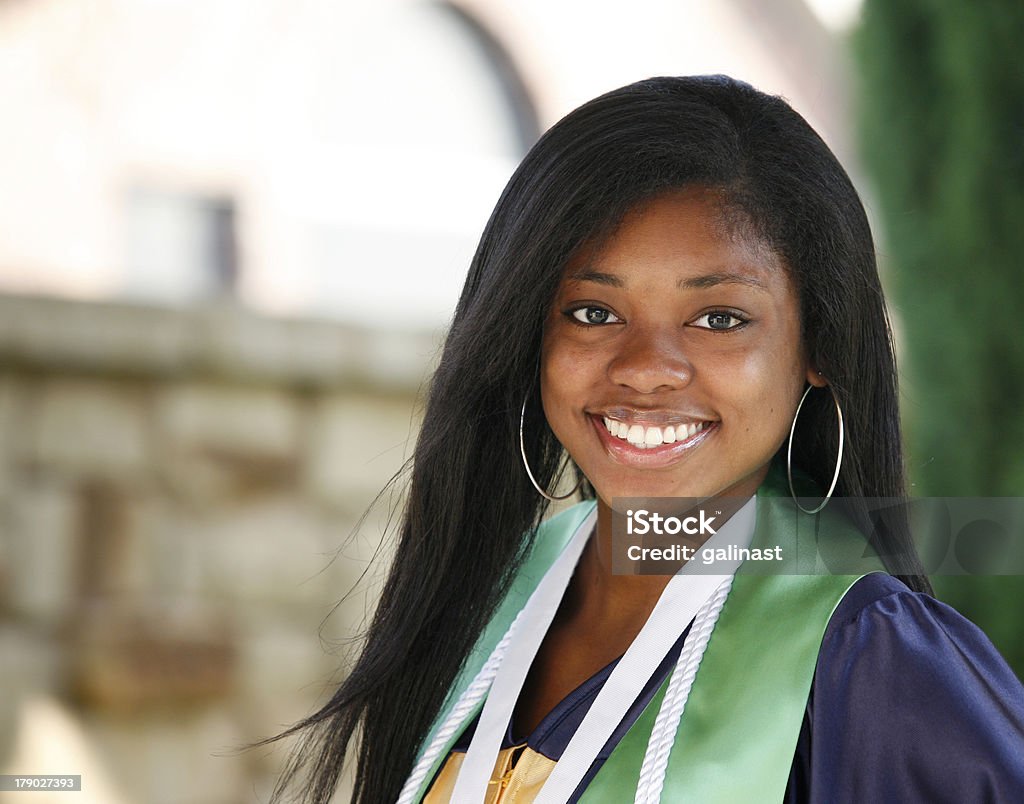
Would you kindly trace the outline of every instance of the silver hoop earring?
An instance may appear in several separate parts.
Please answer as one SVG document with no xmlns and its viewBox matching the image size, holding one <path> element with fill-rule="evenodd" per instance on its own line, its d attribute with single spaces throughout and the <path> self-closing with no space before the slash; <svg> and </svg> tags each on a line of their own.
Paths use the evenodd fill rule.
<svg viewBox="0 0 1024 804">
<path fill-rule="evenodd" d="M 802 397 L 793 418 L 787 450 L 787 473 L 791 495 L 798 508 L 805 513 L 814 514 L 821 511 L 829 501 L 835 489 L 838 480 L 844 449 L 844 420 L 837 396 L 834 389 L 830 384 L 829 389 L 832 394 L 836 409 L 838 420 L 838 455 L 834 473 L 829 489 L 820 505 L 813 509 L 803 508 L 800 504 L 794 490 L 792 474 L 792 444 L 797 420 L 803 404 L 809 393 L 815 386 L 809 384 Z"/>
<path fill-rule="evenodd" d="M 553 496 L 546 492 L 537 482 L 529 466 L 525 450 L 524 435 L 524 427 L 525 411 L 527 400 L 525 399 L 522 407 L 519 428 L 519 440 L 521 456 L 525 470 L 531 483 L 540 495 L 552 502 L 557 502 L 567 499 L 575 494 L 579 489 L 582 484 L 582 478 L 573 489 L 566 494 L 559 496 Z M 561 477 L 561 470 L 557 475 Z"/>
</svg>

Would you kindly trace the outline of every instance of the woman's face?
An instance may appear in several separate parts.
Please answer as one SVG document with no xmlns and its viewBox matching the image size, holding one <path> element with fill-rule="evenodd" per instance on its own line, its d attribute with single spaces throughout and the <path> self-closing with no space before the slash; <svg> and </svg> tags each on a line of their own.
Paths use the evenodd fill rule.
<svg viewBox="0 0 1024 804">
<path fill-rule="evenodd" d="M 786 437 L 805 382 L 824 385 L 803 354 L 797 294 L 777 255 L 741 226 L 730 226 L 713 191 L 694 188 L 659 197 L 628 214 L 612 237 L 598 249 L 584 249 L 568 264 L 545 324 L 541 366 L 541 387 L 544 412 L 552 430 L 608 505 L 616 497 L 700 497 L 752 494 L 764 479 L 769 462 Z"/>
</svg>

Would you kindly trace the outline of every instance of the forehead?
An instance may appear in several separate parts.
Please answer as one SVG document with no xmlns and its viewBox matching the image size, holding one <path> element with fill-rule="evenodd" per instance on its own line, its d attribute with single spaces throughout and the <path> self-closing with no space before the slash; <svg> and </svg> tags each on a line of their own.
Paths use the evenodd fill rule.
<svg viewBox="0 0 1024 804">
<path fill-rule="evenodd" d="M 682 283 L 699 285 L 701 277 L 714 275 L 731 277 L 741 283 L 746 279 L 752 285 L 788 287 L 789 277 L 781 258 L 761 236 L 747 213 L 728 201 L 722 191 L 698 187 L 662 194 L 632 209 L 607 236 L 584 244 L 569 261 L 563 276 L 563 282 L 601 281 L 605 284 L 633 284 L 645 278 L 655 280 L 661 272 L 670 272 Z M 619 283 L 607 281 L 613 275 Z"/>
</svg>

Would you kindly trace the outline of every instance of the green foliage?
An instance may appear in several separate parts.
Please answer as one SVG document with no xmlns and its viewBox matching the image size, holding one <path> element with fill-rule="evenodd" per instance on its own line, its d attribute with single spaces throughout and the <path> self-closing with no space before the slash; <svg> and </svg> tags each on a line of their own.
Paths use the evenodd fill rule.
<svg viewBox="0 0 1024 804">
<path fill-rule="evenodd" d="M 880 257 L 901 339 L 903 406 L 908 438 L 909 467 L 914 495 L 983 496 L 1020 496 L 1024 487 L 1024 333 L 1017 311 L 1024 308 L 1024 74 L 1019 55 L 1024 22 L 1024 4 L 1016 0 L 866 0 L 862 26 L 854 41 L 861 76 L 860 113 L 866 162 L 874 177 L 885 235 Z M 1024 578 L 937 579 L 939 594 L 983 627 L 1019 673 L 1024 676 Z"/>
</svg>

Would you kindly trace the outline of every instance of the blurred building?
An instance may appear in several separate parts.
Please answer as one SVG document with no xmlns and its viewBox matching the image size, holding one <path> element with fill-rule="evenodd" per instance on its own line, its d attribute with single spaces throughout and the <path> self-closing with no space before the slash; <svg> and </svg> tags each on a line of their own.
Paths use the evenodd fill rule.
<svg viewBox="0 0 1024 804">
<path fill-rule="evenodd" d="M 83 773 L 82 802 L 235 802 L 266 799 L 284 752 L 232 751 L 309 713 L 342 660 L 323 651 L 316 630 L 368 565 L 388 500 L 353 540 L 348 539 L 364 509 L 411 452 L 418 414 L 414 409 L 480 231 L 513 167 L 542 130 L 579 103 L 606 90 L 649 75 L 726 72 L 789 98 L 850 165 L 844 61 L 835 36 L 801 0 L 696 2 L 640 0 L 632 4 L 488 0 L 348 4 L 329 0 L 0 0 L 0 570 L 0 772 Z M 379 571 L 323 627 L 327 641 L 354 634 L 379 582 Z"/>
<path fill-rule="evenodd" d="M 618 3 L 469 0 L 461 4 L 399 0 L 365 3 L 216 0 L 8 0 L 0 4 L 0 104 L 5 111 L 0 137 L 0 288 L 13 292 L 184 305 L 227 296 L 269 314 L 336 317 L 377 326 L 440 326 L 446 322 L 479 233 L 511 170 L 543 128 L 586 99 L 626 82 L 655 74 L 728 72 L 788 98 L 848 158 L 843 60 L 833 38 L 799 0 L 733 0 L 713 4 L 640 0 L 624 15 Z"/>
</svg>

